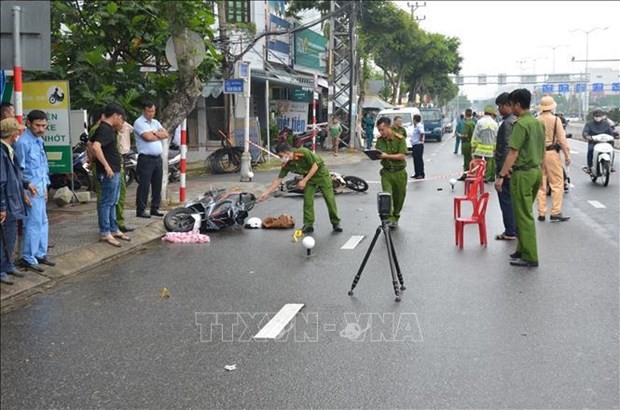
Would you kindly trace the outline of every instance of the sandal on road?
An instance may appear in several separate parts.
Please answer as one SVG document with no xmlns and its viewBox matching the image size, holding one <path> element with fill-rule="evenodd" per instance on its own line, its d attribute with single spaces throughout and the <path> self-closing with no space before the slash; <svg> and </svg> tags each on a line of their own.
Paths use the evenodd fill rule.
<svg viewBox="0 0 620 410">
<path fill-rule="evenodd" d="M 115 238 L 120 239 L 126 241 L 131 241 L 131 238 L 125 234 L 121 232 L 117 232 L 119 233 L 114 233 L 112 236 Z"/>
<path fill-rule="evenodd" d="M 99 241 L 101 242 L 105 242 L 115 247 L 121 247 L 121 245 L 114 237 L 110 236 L 105 236 L 107 237 L 100 237 Z"/>
<path fill-rule="evenodd" d="M 499 234 L 495 235 L 495 239 L 498 240 L 515 240 L 518 238 L 515 236 L 509 236 L 504 233 Z"/>
</svg>

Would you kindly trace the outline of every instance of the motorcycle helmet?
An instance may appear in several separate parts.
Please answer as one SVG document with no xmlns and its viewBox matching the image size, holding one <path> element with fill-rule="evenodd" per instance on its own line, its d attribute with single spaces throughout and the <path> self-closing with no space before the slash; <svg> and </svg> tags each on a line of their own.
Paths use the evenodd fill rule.
<svg viewBox="0 0 620 410">
<path fill-rule="evenodd" d="M 257 229 L 261 228 L 262 224 L 262 222 L 260 218 L 256 217 L 253 217 L 248 219 L 244 227 L 247 229 Z"/>
</svg>

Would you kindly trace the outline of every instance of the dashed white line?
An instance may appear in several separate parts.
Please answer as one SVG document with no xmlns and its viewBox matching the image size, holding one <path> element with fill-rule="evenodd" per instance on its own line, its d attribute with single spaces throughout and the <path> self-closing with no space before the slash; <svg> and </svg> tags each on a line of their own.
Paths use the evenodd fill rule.
<svg viewBox="0 0 620 410">
<path fill-rule="evenodd" d="M 342 249 L 351 250 L 356 248 L 359 243 L 363 240 L 364 236 L 362 235 L 354 235 L 349 238 L 349 240 L 340 248 Z"/>
<path fill-rule="evenodd" d="M 607 207 L 598 201 L 594 200 L 589 200 L 588 203 L 592 206 L 596 208 L 605 208 Z"/>
<path fill-rule="evenodd" d="M 304 306 L 304 304 L 285 304 L 282 308 L 254 337 L 254 339 L 276 339 L 278 336 L 286 326 Z"/>
</svg>

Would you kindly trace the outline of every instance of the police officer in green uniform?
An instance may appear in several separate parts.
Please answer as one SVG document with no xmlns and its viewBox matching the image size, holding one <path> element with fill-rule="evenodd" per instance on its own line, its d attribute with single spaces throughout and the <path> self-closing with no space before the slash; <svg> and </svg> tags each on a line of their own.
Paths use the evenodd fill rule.
<svg viewBox="0 0 620 410">
<path fill-rule="evenodd" d="M 463 182 L 467 177 L 467 172 L 468 172 L 470 163 L 472 159 L 471 142 L 474 131 L 475 130 L 476 122 L 472 117 L 472 110 L 468 108 L 465 112 L 464 130 L 461 136 L 462 145 L 461 149 L 464 159 L 464 164 L 463 166 L 464 172 L 458 180 Z"/>
<path fill-rule="evenodd" d="M 406 157 L 407 149 L 405 136 L 396 132 L 390 127 L 391 123 L 390 119 L 386 117 L 382 117 L 377 122 L 377 127 L 380 135 L 376 143 L 376 149 L 382 152 L 381 159 L 382 168 L 380 172 L 382 188 L 383 191 L 388 192 L 392 195 L 392 207 L 390 217 L 390 229 L 396 229 L 398 225 L 400 214 L 404 204 L 407 186 Z"/>
<path fill-rule="evenodd" d="M 515 122 L 509 141 L 510 151 L 499 174 L 499 178 L 495 182 L 495 188 L 501 193 L 504 178 L 511 178 L 510 191 L 516 222 L 518 237 L 516 252 L 510 255 L 512 259 L 510 264 L 514 266 L 537 267 L 538 261 L 536 233 L 533 210 L 533 204 L 542 181 L 542 166 L 545 153 L 545 131 L 544 124 L 536 119 L 530 112 L 531 94 L 527 89 L 517 89 L 510 93 L 509 99 L 513 107 L 513 113 L 520 118 Z"/>
<path fill-rule="evenodd" d="M 328 212 L 334 231 L 339 232 L 343 231 L 340 225 L 340 219 L 338 214 L 332 182 L 327 168 L 322 158 L 306 148 L 300 148 L 292 150 L 288 144 L 282 143 L 276 147 L 276 153 L 283 162 L 282 168 L 278 176 L 273 182 L 266 192 L 261 195 L 259 201 L 263 201 L 268 197 L 270 193 L 277 189 L 284 177 L 290 172 L 302 175 L 303 179 L 298 183 L 298 187 L 304 190 L 303 233 L 310 233 L 314 232 L 314 198 L 317 188 L 321 190 L 327 206 Z"/>
</svg>

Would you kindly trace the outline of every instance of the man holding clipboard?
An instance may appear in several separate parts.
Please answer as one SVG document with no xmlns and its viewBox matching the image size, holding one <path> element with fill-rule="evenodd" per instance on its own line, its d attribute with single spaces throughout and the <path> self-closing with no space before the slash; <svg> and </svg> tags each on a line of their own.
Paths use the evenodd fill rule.
<svg viewBox="0 0 620 410">
<path fill-rule="evenodd" d="M 390 229 L 397 229 L 401 211 L 403 207 L 406 194 L 407 184 L 406 159 L 407 148 L 406 143 L 405 136 L 394 132 L 391 127 L 391 120 L 386 117 L 381 117 L 377 122 L 377 127 L 380 134 L 376 143 L 376 150 L 371 150 L 363 151 L 372 159 L 381 159 L 382 168 L 380 172 L 382 188 L 383 191 L 388 192 L 392 195 L 392 207 L 390 215 Z"/>
</svg>

